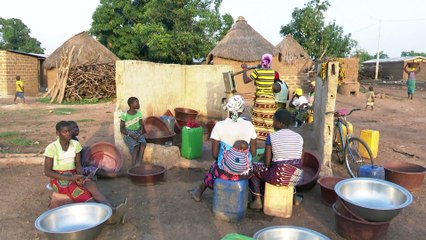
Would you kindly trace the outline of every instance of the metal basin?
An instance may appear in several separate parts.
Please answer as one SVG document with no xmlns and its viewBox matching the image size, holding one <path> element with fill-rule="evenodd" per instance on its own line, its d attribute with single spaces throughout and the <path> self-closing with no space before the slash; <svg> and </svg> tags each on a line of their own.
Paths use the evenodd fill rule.
<svg viewBox="0 0 426 240">
<path fill-rule="evenodd" d="M 320 233 L 307 228 L 300 227 L 296 226 L 271 226 L 273 227 L 268 227 L 260 230 L 254 234 L 253 238 L 259 240 L 329 240 L 330 238 Z"/>
<path fill-rule="evenodd" d="M 303 155 L 302 166 L 303 172 L 303 176 L 301 182 L 299 182 L 296 186 L 296 190 L 299 192 L 303 192 L 307 191 L 311 189 L 316 185 L 319 174 L 321 169 L 321 165 L 317 157 L 313 154 L 305 151 Z"/>
<path fill-rule="evenodd" d="M 40 231 L 44 232 L 48 239 L 54 240 L 58 239 L 65 240 L 84 240 L 95 239 L 101 231 L 104 224 L 112 215 L 112 210 L 109 206 L 99 203 L 73 203 L 49 210 L 40 215 L 35 222 L 35 227 Z"/>
<path fill-rule="evenodd" d="M 401 186 L 395 184 L 381 179 L 365 178 L 353 178 L 349 179 L 343 180 L 336 184 L 335 189 L 336 194 L 342 199 L 348 208 L 357 215 L 366 220 L 381 222 L 389 221 L 398 215 L 401 210 L 411 204 L 413 198 L 410 192 Z"/>
<path fill-rule="evenodd" d="M 167 130 L 168 131 L 151 131 L 144 134 L 145 140 L 146 138 L 147 143 L 152 143 L 156 144 L 165 145 L 166 142 L 173 142 L 173 137 L 177 134 L 173 132 L 171 132 Z"/>
<path fill-rule="evenodd" d="M 401 186 L 413 193 L 415 193 L 420 190 L 424 180 L 426 173 L 426 168 L 420 165 L 404 162 L 388 162 L 383 164 L 385 171 L 385 179 Z"/>
<path fill-rule="evenodd" d="M 143 164 L 143 165 L 130 168 L 127 172 L 131 179 L 131 180 L 134 184 L 141 185 L 153 185 L 158 182 L 162 180 L 163 180 L 166 169 L 163 167 L 158 165 L 150 164 Z"/>
</svg>

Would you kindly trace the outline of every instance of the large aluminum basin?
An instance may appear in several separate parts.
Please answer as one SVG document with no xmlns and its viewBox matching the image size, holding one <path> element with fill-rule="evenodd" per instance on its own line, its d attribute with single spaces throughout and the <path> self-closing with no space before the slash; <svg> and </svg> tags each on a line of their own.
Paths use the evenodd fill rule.
<svg viewBox="0 0 426 240">
<path fill-rule="evenodd" d="M 357 215 L 365 220 L 381 222 L 389 221 L 398 215 L 402 209 L 408 206 L 412 202 L 413 198 L 410 192 L 404 188 L 398 185 L 381 179 L 365 178 L 351 178 L 338 182 L 335 187 L 335 192 L 345 203 L 347 207 Z"/>
<path fill-rule="evenodd" d="M 322 234 L 307 228 L 300 227 L 296 226 L 271 226 L 273 227 L 268 227 L 260 230 L 254 234 L 253 238 L 259 240 L 328 240 L 331 239 Z"/>
</svg>

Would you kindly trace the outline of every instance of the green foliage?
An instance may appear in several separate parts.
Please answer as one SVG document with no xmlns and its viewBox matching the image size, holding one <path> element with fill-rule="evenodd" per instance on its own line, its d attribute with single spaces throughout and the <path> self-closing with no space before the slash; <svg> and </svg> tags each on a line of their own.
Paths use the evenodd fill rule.
<svg viewBox="0 0 426 240">
<path fill-rule="evenodd" d="M 12 145 L 25 147 L 26 146 L 31 146 L 33 142 L 31 140 L 24 137 L 15 137 L 17 138 L 13 138 L 9 140 L 8 139 L 8 143 Z"/>
<path fill-rule="evenodd" d="M 323 56 L 336 57 L 344 57 L 348 56 L 352 48 L 356 46 L 357 44 L 355 40 L 351 39 L 351 34 L 345 35 L 342 26 L 337 25 L 335 21 L 326 25 L 324 21 L 325 19 L 324 14 L 330 5 L 327 0 L 311 0 L 302 9 L 295 8 L 292 14 L 292 19 L 289 24 L 281 26 L 281 30 L 280 33 L 284 36 L 290 34 L 301 44 L 313 59 L 318 59 Z"/>
<path fill-rule="evenodd" d="M 408 52 L 405 51 L 401 52 L 401 57 L 415 56 L 419 56 L 426 57 L 426 53 L 424 52 L 415 52 L 412 50 Z"/>
<path fill-rule="evenodd" d="M 359 58 L 359 62 L 361 63 L 368 60 L 375 59 L 377 58 L 377 54 L 371 55 L 365 50 L 363 49 L 357 49 L 354 54 L 351 55 L 351 57 L 354 57 Z M 385 59 L 389 58 L 387 54 L 382 51 L 380 51 L 379 54 L 379 58 L 381 59 Z"/>
<path fill-rule="evenodd" d="M 90 99 L 84 99 L 77 101 L 65 101 L 61 104 L 66 105 L 77 105 L 94 104 L 108 102 L 112 101 L 113 98 L 104 98 L 102 99 L 92 98 Z M 37 101 L 43 103 L 50 104 L 51 97 L 45 97 L 43 98 L 38 98 Z"/>
<path fill-rule="evenodd" d="M 8 19 L 4 19 L 0 17 L 0 49 L 9 49 L 32 53 L 36 53 L 43 54 L 45 49 L 41 48 L 41 43 L 36 39 L 30 36 L 31 31 L 20 19 L 12 18 Z"/>
<path fill-rule="evenodd" d="M 113 0 L 101 0 L 100 4 L 94 13 L 91 32 L 100 42 L 106 46 L 122 59 L 130 59 L 145 60 L 157 62 L 186 64 L 191 63 L 193 58 L 205 57 L 208 53 L 226 33 L 232 25 L 233 19 L 229 14 L 219 15 L 219 6 L 223 0 L 152 0 L 148 1 L 138 0 L 129 1 Z"/>
<path fill-rule="evenodd" d="M 0 137 L 4 137 L 4 138 L 12 136 L 15 136 L 19 134 L 19 132 L 14 131 L 10 131 L 8 132 L 2 132 L 0 133 Z"/>
</svg>

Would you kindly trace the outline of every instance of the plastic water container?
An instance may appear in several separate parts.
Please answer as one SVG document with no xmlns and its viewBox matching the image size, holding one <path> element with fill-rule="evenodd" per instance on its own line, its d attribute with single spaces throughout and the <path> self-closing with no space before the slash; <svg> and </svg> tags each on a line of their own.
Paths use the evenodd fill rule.
<svg viewBox="0 0 426 240">
<path fill-rule="evenodd" d="M 217 178 L 214 183 L 213 198 L 213 206 L 212 210 L 216 218 L 231 222 L 236 222 L 244 218 L 247 207 L 248 199 L 248 180 L 232 181 L 224 180 Z"/>
<path fill-rule="evenodd" d="M 182 130 L 182 138 L 181 153 L 182 157 L 189 159 L 193 159 L 202 157 L 203 141 L 203 128 L 201 127 L 193 128 L 183 127 Z"/>
<path fill-rule="evenodd" d="M 265 182 L 265 188 L 264 203 L 263 210 L 266 215 L 274 216 L 278 217 L 289 218 L 292 216 L 293 203 L 294 187 L 292 186 L 276 186 Z"/>
<path fill-rule="evenodd" d="M 174 132 L 175 124 L 175 118 L 171 116 L 164 115 L 159 117 L 161 118 L 160 119 L 167 124 L 168 128 L 170 132 Z"/>
<path fill-rule="evenodd" d="M 376 158 L 378 153 L 379 137 L 379 131 L 367 129 L 363 129 L 365 130 L 361 130 L 360 137 L 362 140 L 366 142 L 366 143 L 369 147 L 372 153 L 374 158 Z M 361 149 L 358 149 L 361 155 L 362 156 L 366 158 L 368 157 L 368 154 L 366 150 L 362 147 L 359 148 Z"/>
<path fill-rule="evenodd" d="M 345 126 L 343 123 L 342 127 L 343 141 L 346 141 L 346 135 L 347 129 L 349 130 L 348 134 L 353 134 L 353 125 L 348 121 L 347 121 Z"/>
<path fill-rule="evenodd" d="M 362 165 L 358 170 L 358 176 L 361 177 L 373 178 L 380 179 L 385 179 L 385 171 L 383 166 L 374 165 L 366 164 L 367 165 Z"/>
</svg>

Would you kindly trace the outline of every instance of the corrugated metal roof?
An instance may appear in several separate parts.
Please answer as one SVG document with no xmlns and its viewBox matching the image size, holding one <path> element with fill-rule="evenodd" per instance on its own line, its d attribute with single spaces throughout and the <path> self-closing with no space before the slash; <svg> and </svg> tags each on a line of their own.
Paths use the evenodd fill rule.
<svg viewBox="0 0 426 240">
<path fill-rule="evenodd" d="M 44 59 L 48 56 L 43 54 L 29 53 L 17 50 L 8 49 L 7 51 L 11 52 L 25 55 L 35 57 L 39 59 Z"/>
<path fill-rule="evenodd" d="M 385 59 L 379 59 L 379 63 L 396 62 L 401 62 L 409 60 L 413 60 L 419 58 L 426 60 L 426 58 L 421 56 L 409 56 L 407 57 L 400 57 Z M 369 60 L 362 62 L 363 64 L 366 63 L 376 63 L 377 59 L 372 59 L 370 60 Z"/>
</svg>

